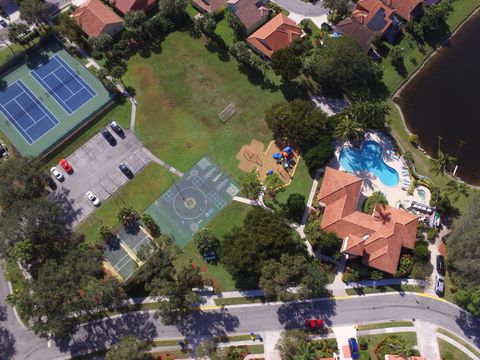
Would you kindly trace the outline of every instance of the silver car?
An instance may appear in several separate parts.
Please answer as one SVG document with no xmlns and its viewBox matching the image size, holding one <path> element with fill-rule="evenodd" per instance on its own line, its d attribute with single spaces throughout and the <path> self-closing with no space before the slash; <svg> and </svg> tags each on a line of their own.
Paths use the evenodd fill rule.
<svg viewBox="0 0 480 360">
<path fill-rule="evenodd" d="M 52 167 L 50 170 L 51 173 L 57 180 L 62 181 L 64 180 L 64 177 L 62 173 L 58 171 L 59 170 L 55 167 Z"/>
<path fill-rule="evenodd" d="M 445 288 L 444 277 L 440 275 L 437 275 L 435 279 L 435 292 L 439 297 L 443 297 L 444 296 Z"/>
<path fill-rule="evenodd" d="M 92 191 L 88 191 L 86 194 L 87 199 L 95 206 L 97 207 L 100 206 L 101 202 L 98 197 Z"/>
</svg>

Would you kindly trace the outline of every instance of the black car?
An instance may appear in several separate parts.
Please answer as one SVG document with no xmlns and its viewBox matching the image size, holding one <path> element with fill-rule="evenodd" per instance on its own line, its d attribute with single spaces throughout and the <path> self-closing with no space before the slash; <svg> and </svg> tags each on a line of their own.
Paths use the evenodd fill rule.
<svg viewBox="0 0 480 360">
<path fill-rule="evenodd" d="M 110 124 L 110 128 L 118 135 L 122 137 L 124 136 L 124 132 L 122 128 L 116 121 L 112 121 Z"/>
<path fill-rule="evenodd" d="M 446 272 L 445 260 L 443 256 L 442 255 L 438 255 L 436 259 L 436 268 L 439 275 L 445 276 Z"/>
<path fill-rule="evenodd" d="M 102 128 L 100 132 L 101 132 L 102 135 L 109 144 L 113 146 L 116 144 L 116 141 L 112 134 L 106 128 Z"/>
<path fill-rule="evenodd" d="M 125 165 L 127 164 L 121 163 L 120 163 L 118 167 L 119 167 L 120 171 L 128 178 L 130 179 L 134 177 L 134 175 L 132 171 Z"/>
</svg>

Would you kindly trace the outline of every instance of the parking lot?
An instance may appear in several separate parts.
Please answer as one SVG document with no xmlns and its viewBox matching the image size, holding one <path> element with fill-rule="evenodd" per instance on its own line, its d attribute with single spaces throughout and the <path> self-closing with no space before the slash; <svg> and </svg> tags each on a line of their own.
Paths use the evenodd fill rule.
<svg viewBox="0 0 480 360">
<path fill-rule="evenodd" d="M 93 191 L 99 198 L 103 202 L 129 180 L 119 169 L 118 165 L 122 162 L 126 164 L 135 175 L 152 160 L 143 149 L 142 143 L 132 133 L 126 130 L 124 139 L 110 131 L 117 141 L 113 147 L 106 141 L 100 133 L 96 135 L 72 154 L 66 158 L 73 168 L 72 174 L 67 174 L 60 165 L 56 166 L 66 179 L 62 182 L 55 180 L 57 187 L 53 194 L 58 201 L 62 202 L 67 216 L 73 227 L 94 211 L 95 207 L 86 197 L 86 191 Z"/>
</svg>

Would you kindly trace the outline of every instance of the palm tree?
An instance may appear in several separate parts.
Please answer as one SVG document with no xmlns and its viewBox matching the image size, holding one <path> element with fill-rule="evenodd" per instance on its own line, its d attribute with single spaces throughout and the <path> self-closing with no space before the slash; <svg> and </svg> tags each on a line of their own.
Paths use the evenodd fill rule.
<svg viewBox="0 0 480 360">
<path fill-rule="evenodd" d="M 341 118 L 336 127 L 334 133 L 335 137 L 344 140 L 350 140 L 353 144 L 353 142 L 357 142 L 359 138 L 363 135 L 364 131 L 364 125 L 355 119 L 351 118 L 348 115 Z"/>
<path fill-rule="evenodd" d="M 413 348 L 413 344 L 408 341 L 400 340 L 394 343 L 390 344 L 390 347 L 394 350 L 394 354 L 401 356 L 403 358 L 407 359 L 411 356 L 414 355 L 415 351 Z"/>
<path fill-rule="evenodd" d="M 298 349 L 293 357 L 293 360 L 317 360 L 316 351 L 313 344 L 311 343 L 302 343 L 298 348 Z"/>
<path fill-rule="evenodd" d="M 432 162 L 432 171 L 435 171 L 436 175 L 438 175 L 442 173 L 447 172 L 451 170 L 456 160 L 456 158 L 448 154 L 441 151 L 440 152 L 439 150 L 437 159 L 433 159 Z"/>
<path fill-rule="evenodd" d="M 454 180 L 450 180 L 446 185 L 445 191 L 445 195 L 448 196 L 454 194 L 454 201 L 458 200 L 460 196 L 463 196 L 468 197 L 469 193 L 469 188 L 465 183 L 458 181 Z"/>
</svg>

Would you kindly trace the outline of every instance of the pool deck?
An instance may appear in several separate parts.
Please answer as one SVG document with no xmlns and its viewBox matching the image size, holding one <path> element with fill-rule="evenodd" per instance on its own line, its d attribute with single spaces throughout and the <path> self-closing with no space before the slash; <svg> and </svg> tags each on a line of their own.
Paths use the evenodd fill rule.
<svg viewBox="0 0 480 360">
<path fill-rule="evenodd" d="M 413 180 L 407 172 L 403 159 L 396 154 L 393 146 L 388 138 L 384 135 L 378 132 L 369 132 L 365 134 L 365 140 L 372 140 L 378 143 L 383 148 L 382 159 L 386 164 L 396 170 L 399 175 L 399 181 L 397 185 L 393 186 L 385 186 L 373 173 L 366 171 L 355 171 L 353 174 L 363 179 L 362 194 L 366 198 L 376 191 L 380 191 L 384 193 L 390 205 L 396 207 L 400 204 L 406 205 L 413 201 L 429 205 L 430 195 L 429 190 L 422 186 L 426 193 L 425 199 L 421 198 L 417 190 L 415 190 L 413 195 L 409 195 L 407 191 L 409 187 L 409 183 Z M 335 156 L 328 165 L 329 166 L 346 172 L 346 170 L 340 166 L 339 161 L 341 150 L 346 146 L 351 146 L 350 142 L 346 142 L 339 142 L 335 143 Z M 359 206 L 363 205 L 363 201 L 359 201 Z"/>
</svg>

